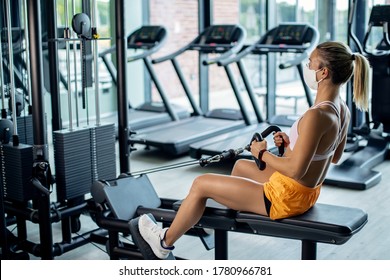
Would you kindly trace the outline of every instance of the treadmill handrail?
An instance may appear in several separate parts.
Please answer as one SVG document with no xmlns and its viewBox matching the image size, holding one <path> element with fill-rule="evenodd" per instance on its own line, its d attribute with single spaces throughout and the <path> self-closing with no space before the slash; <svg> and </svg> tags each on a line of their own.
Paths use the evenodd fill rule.
<svg viewBox="0 0 390 280">
<path fill-rule="evenodd" d="M 289 67 L 297 65 L 295 61 L 300 59 L 304 60 L 314 49 L 317 45 L 319 41 L 319 34 L 318 30 L 310 25 L 307 26 L 313 31 L 313 35 L 310 41 L 302 45 L 275 44 L 265 44 L 259 43 L 264 41 L 265 35 L 262 36 L 258 41 L 251 45 L 244 47 L 242 51 L 237 54 L 217 63 L 220 66 L 224 66 L 228 64 L 236 62 L 240 60 L 246 56 L 252 53 L 256 53 L 258 54 L 263 53 L 265 54 L 271 52 L 290 52 L 294 51 L 297 53 L 302 53 L 302 56 L 295 58 L 289 62 L 285 62 L 286 66 L 291 63 Z M 272 29 L 266 33 L 267 34 L 272 31 Z M 284 66 L 279 65 L 280 68 Z M 285 69 L 284 67 L 279 69 Z"/>
<path fill-rule="evenodd" d="M 363 41 L 363 50 L 368 54 L 374 56 L 385 56 L 390 54 L 390 50 L 380 50 L 376 49 L 375 52 L 368 49 L 367 44 L 371 31 L 373 26 L 382 26 L 383 30 L 383 42 L 390 48 L 389 30 L 390 18 L 388 13 L 390 10 L 390 5 L 375 5 L 372 9 L 369 21 L 368 28 Z"/>
<path fill-rule="evenodd" d="M 140 54 L 133 55 L 129 55 L 127 58 L 127 62 L 130 62 L 135 61 L 141 59 L 143 59 L 149 56 L 155 52 L 157 50 L 153 49 L 149 49 L 149 50 L 144 51 Z"/>
<path fill-rule="evenodd" d="M 306 59 L 309 57 L 309 53 L 305 51 L 300 55 L 294 58 L 295 59 L 288 60 L 284 62 L 279 64 L 279 69 L 287 69 L 291 67 L 296 66 L 301 63 Z"/>
<path fill-rule="evenodd" d="M 114 53 L 116 50 L 116 46 L 115 44 L 110 47 L 99 53 L 99 57 L 104 57 L 108 54 Z"/>
<path fill-rule="evenodd" d="M 241 30 L 240 36 L 234 44 L 220 44 L 214 48 L 229 48 L 229 50 L 225 52 L 216 58 L 204 59 L 202 63 L 205 65 L 208 65 L 216 63 L 221 59 L 225 59 L 233 54 L 238 53 L 242 48 L 244 44 L 244 41 L 246 37 L 246 30 L 239 25 L 235 25 Z M 152 60 L 152 63 L 155 64 L 170 60 L 180 55 L 186 51 L 190 49 L 201 51 L 202 47 L 207 47 L 207 45 L 198 44 L 199 38 L 205 33 L 206 29 L 193 40 L 189 43 L 183 47 L 176 51 L 160 58 L 156 58 Z M 213 45 L 209 45 L 210 48 Z"/>
<path fill-rule="evenodd" d="M 358 0 L 353 0 L 351 3 L 350 11 L 348 19 L 348 34 L 355 44 L 357 48 L 359 53 L 362 54 L 364 53 L 363 48 L 360 42 L 354 33 L 352 29 L 352 27 L 354 15 L 356 11 L 356 1 Z"/>
<path fill-rule="evenodd" d="M 156 48 L 146 49 L 148 50 L 143 50 L 143 52 L 139 54 L 134 55 L 130 55 L 127 57 L 127 61 L 129 62 L 144 58 L 151 55 L 151 54 L 155 52 L 161 47 L 160 44 L 158 44 L 159 46 L 156 51 Z M 116 45 L 112 45 L 111 47 L 99 53 L 99 57 L 103 58 L 105 57 L 109 54 L 115 53 L 116 51 Z M 138 48 L 141 49 L 143 48 Z"/>
<path fill-rule="evenodd" d="M 162 57 L 158 58 L 152 59 L 152 63 L 155 64 L 161 63 L 168 60 L 171 60 L 176 57 L 183 53 L 190 48 L 190 47 L 193 43 L 197 41 L 197 38 L 196 38 L 193 40 L 188 44 L 174 52 Z"/>
<path fill-rule="evenodd" d="M 129 47 L 129 45 L 130 44 L 126 41 L 126 48 L 129 49 L 139 50 L 143 50 L 142 54 L 131 55 L 127 57 L 127 61 L 129 62 L 144 58 L 148 56 L 153 53 L 157 52 L 165 43 L 167 39 L 166 33 L 167 35 L 167 33 L 166 29 L 161 26 L 161 28 L 163 28 L 164 34 L 164 35 L 160 41 L 156 41 L 152 43 L 147 43 L 139 44 L 135 43 L 131 44 L 130 45 L 134 47 Z M 100 53 L 99 52 L 99 57 L 104 57 L 109 54 L 116 52 L 116 46 L 115 44 Z M 132 32 L 127 36 L 127 40 L 136 32 L 140 29 L 136 29 L 136 30 Z"/>
<path fill-rule="evenodd" d="M 107 54 L 113 53 L 116 49 L 115 45 L 111 47 L 103 52 L 102 51 L 99 55 L 102 59 L 115 85 L 117 84 L 117 76 L 116 69 L 113 63 L 109 58 L 108 60 Z M 153 54 L 153 51 L 147 50 L 149 51 L 145 51 L 141 54 L 134 55 L 130 56 L 127 57 L 127 62 L 132 62 L 140 59 L 144 59 Z M 114 48 L 113 49 L 113 50 L 110 49 Z"/>
<path fill-rule="evenodd" d="M 238 61 L 245 57 L 247 55 L 251 53 L 255 47 L 255 44 L 248 46 L 243 46 L 242 51 L 223 60 L 218 61 L 218 66 L 225 66 L 227 65 Z"/>
<path fill-rule="evenodd" d="M 386 56 L 390 54 L 390 51 L 388 50 L 376 50 L 375 52 L 368 49 L 367 44 L 373 25 L 372 23 L 369 23 L 367 32 L 366 33 L 363 42 L 363 48 L 364 52 L 370 55 L 375 56 Z M 388 25 L 388 24 L 386 21 L 383 25 L 384 32 L 384 40 L 387 46 L 388 45 L 390 48 L 390 42 L 387 29 Z"/>
<path fill-rule="evenodd" d="M 384 32 L 383 33 L 384 37 L 384 41 L 387 46 L 390 47 L 389 29 L 389 25 L 390 23 L 388 22 L 384 22 L 383 25 Z"/>
</svg>

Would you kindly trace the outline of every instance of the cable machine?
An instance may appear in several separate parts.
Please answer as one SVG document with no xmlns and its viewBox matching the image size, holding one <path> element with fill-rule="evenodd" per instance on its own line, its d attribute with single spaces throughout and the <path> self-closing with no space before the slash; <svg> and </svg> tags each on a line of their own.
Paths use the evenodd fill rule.
<svg viewBox="0 0 390 280">
<path fill-rule="evenodd" d="M 6 258 L 28 258 L 30 254 L 46 259 L 51 259 L 90 242 L 102 230 L 98 228 L 75 235 L 81 229 L 80 215 L 87 210 L 89 201 L 83 196 L 89 193 L 92 182 L 100 178 L 116 176 L 115 141 L 114 124 L 101 124 L 99 117 L 99 108 L 96 108 L 97 116 L 95 124 L 82 129 L 73 127 L 71 100 L 73 96 L 72 87 L 68 88 L 70 123 L 66 129 L 58 130 L 53 132 L 56 173 L 54 179 L 49 162 L 49 156 L 43 97 L 42 41 L 40 29 L 40 1 L 27 0 L 26 11 L 29 24 L 28 33 L 30 41 L 31 73 L 31 90 L 33 102 L 32 115 L 33 119 L 34 141 L 34 146 L 18 143 L 17 126 L 14 122 L 13 127 L 4 127 L 3 132 L 9 132 L 13 130 L 12 140 L 8 144 L 2 143 L 1 147 L 2 175 L 1 182 L 4 193 L 2 224 L 8 226 L 15 224 L 17 229 L 17 235 L 5 229 L 1 233 L 2 237 L 8 237 L 1 243 Z M 87 58 L 83 49 L 85 41 L 96 43 L 99 38 L 96 28 L 96 1 L 91 2 L 95 8 L 92 23 L 86 14 L 82 13 L 76 14 L 73 18 L 73 26 L 79 38 L 71 38 L 69 25 L 63 39 L 52 39 L 65 42 L 68 60 L 70 58 L 69 45 L 75 41 L 80 41 L 83 64 Z M 40 241 L 36 243 L 28 239 L 26 221 L 38 224 Z M 52 223 L 61 222 L 62 230 L 62 241 L 54 243 L 52 228 Z M 88 173 L 89 180 L 83 182 L 81 176 L 76 169 L 76 164 L 83 172 Z M 99 107 L 99 88 L 96 84 L 95 93 L 95 105 Z M 51 201 L 54 185 L 56 185 L 57 201 Z M 97 44 L 92 57 L 97 57 Z M 83 137 L 77 140 L 80 130 Z M 68 1 L 64 0 L 65 6 L 68 7 Z M 89 22 L 89 28 L 84 29 Z M 10 51 L 13 44 L 9 44 Z M 96 61 L 93 66 L 98 67 Z M 64 173 L 65 179 L 60 176 Z M 71 62 L 67 61 L 69 67 Z M 73 148 L 73 157 L 71 152 Z"/>
</svg>

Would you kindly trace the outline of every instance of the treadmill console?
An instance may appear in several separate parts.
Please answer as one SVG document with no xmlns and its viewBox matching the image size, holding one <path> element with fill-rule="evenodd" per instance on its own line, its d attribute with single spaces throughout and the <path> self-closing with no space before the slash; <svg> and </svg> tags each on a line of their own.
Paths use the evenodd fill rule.
<svg viewBox="0 0 390 280">
<path fill-rule="evenodd" d="M 319 33 L 317 29 L 310 25 L 305 23 L 291 23 L 282 23 L 268 31 L 261 38 L 255 45 L 253 45 L 252 53 L 259 54 L 267 54 L 271 52 L 276 53 L 303 53 L 317 45 L 319 38 Z"/>
<path fill-rule="evenodd" d="M 274 44 L 297 45 L 302 45 L 307 42 L 305 39 L 308 28 L 308 26 L 304 24 L 280 24 L 276 29 L 274 32 L 273 37 L 267 39 L 269 39 L 273 41 L 267 43 Z"/>
<path fill-rule="evenodd" d="M 237 28 L 233 25 L 219 25 L 215 26 L 212 26 L 205 36 L 204 38 L 205 44 L 231 44 L 237 41 L 238 40 L 237 31 L 236 33 Z"/>
<path fill-rule="evenodd" d="M 165 39 L 167 33 L 165 28 L 161 26 L 142 26 L 142 27 L 138 29 L 127 37 L 127 47 L 130 48 L 134 49 L 139 48 L 148 49 L 158 44 Z"/>
<path fill-rule="evenodd" d="M 195 50 L 199 50 L 206 53 L 209 52 L 224 52 L 230 49 L 236 45 L 243 37 L 243 30 L 236 25 L 212 25 L 204 30 L 191 44 L 190 48 Z"/>
</svg>

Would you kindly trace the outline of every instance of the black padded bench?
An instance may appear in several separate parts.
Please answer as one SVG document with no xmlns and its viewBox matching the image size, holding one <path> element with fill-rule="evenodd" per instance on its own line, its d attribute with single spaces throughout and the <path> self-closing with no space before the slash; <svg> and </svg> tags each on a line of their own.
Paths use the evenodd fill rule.
<svg viewBox="0 0 390 280">
<path fill-rule="evenodd" d="M 209 228 L 214 230 L 214 237 L 203 234 L 199 236 L 207 248 L 215 247 L 215 259 L 228 259 L 228 231 L 298 240 L 302 240 L 302 259 L 317 259 L 317 243 L 324 243 L 338 245 L 344 244 L 367 223 L 368 219 L 367 213 L 360 209 L 318 203 L 311 209 L 303 215 L 275 221 L 267 217 L 251 213 L 238 212 L 219 204 L 212 200 L 208 200 L 205 212 L 199 222 L 195 225 L 195 229 Z M 159 198 L 146 175 L 137 178 L 129 177 L 114 180 L 95 186 L 95 190 L 91 190 L 92 196 L 97 198 L 97 202 L 107 204 L 114 217 L 109 217 L 101 215 L 97 222 L 99 226 L 105 228 L 110 232 L 115 234 L 121 232 L 129 233 L 129 221 L 143 214 L 150 213 L 158 221 L 168 225 L 172 222 L 181 203 L 180 201 Z M 116 242 L 109 246 L 113 249 L 118 246 L 116 238 L 110 238 Z"/>
</svg>

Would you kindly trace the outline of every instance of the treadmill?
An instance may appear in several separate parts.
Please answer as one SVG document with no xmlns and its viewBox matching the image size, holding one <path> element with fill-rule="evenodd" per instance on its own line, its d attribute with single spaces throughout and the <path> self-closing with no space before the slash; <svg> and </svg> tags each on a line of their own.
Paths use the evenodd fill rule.
<svg viewBox="0 0 390 280">
<path fill-rule="evenodd" d="M 132 62 L 142 59 L 150 76 L 151 79 L 155 85 L 162 102 L 147 102 L 135 108 L 129 103 L 129 126 L 131 130 L 136 130 L 189 117 L 189 112 L 185 109 L 179 106 L 175 106 L 169 102 L 168 98 L 152 66 L 151 60 L 150 56 L 158 51 L 163 46 L 166 41 L 167 35 L 166 29 L 162 26 L 153 26 L 142 26 L 130 34 L 127 38 L 127 49 L 130 50 L 139 51 L 141 53 L 128 56 L 127 61 Z M 102 59 L 115 85 L 117 84 L 117 71 L 110 57 L 110 55 L 116 51 L 116 46 L 114 45 L 108 49 L 100 53 L 99 55 Z M 114 123 L 117 123 L 116 115 L 112 117 Z"/>
<path fill-rule="evenodd" d="M 326 176 L 324 183 L 330 185 L 349 189 L 364 190 L 373 187 L 381 181 L 381 173 L 371 169 L 388 158 L 389 151 L 390 115 L 390 43 L 389 35 L 390 15 L 390 5 L 378 5 L 373 6 L 369 20 L 369 25 L 363 41 L 363 47 L 351 31 L 349 30 L 351 38 L 357 46 L 359 51 L 367 57 L 372 68 L 371 114 L 373 127 L 365 138 L 366 144 L 361 146 L 344 161 L 338 165 L 331 165 Z M 374 49 L 368 47 L 369 43 L 370 34 L 373 27 L 383 28 L 383 35 Z M 354 13 L 355 5 L 354 1 L 349 13 Z M 349 16 L 351 22 L 354 16 Z"/>
<path fill-rule="evenodd" d="M 223 67 L 228 77 L 239 106 L 240 110 L 228 108 L 219 108 L 205 112 L 200 109 L 195 102 L 192 94 L 177 61 L 177 57 L 187 51 L 196 51 L 202 54 L 206 54 L 206 58 L 201 62 L 206 66 L 215 64 L 219 61 L 239 52 L 243 45 L 246 34 L 245 30 L 239 25 L 213 25 L 208 27 L 202 32 L 190 43 L 173 53 L 161 58 L 153 60 L 153 63 L 159 63 L 169 61 L 173 64 L 175 71 L 178 76 L 185 93 L 193 110 L 192 117 L 165 124 L 136 131 L 136 134 L 131 135 L 129 141 L 131 145 L 138 144 L 142 144 L 148 147 L 155 147 L 168 154 L 174 156 L 181 155 L 189 152 L 189 148 L 190 144 L 218 135 L 241 128 L 252 123 L 252 121 L 246 109 L 229 65 Z M 207 54 L 217 54 L 211 57 Z"/>
<path fill-rule="evenodd" d="M 302 63 L 307 59 L 309 54 L 317 45 L 319 38 L 319 34 L 316 28 L 305 23 L 281 23 L 281 24 L 265 33 L 257 42 L 244 48 L 241 52 L 218 63 L 221 66 L 233 63 L 237 63 L 240 72 L 251 103 L 258 119 L 258 123 L 221 135 L 195 143 L 190 146 L 190 156 L 194 158 L 200 158 L 205 155 L 213 156 L 231 148 L 242 147 L 247 145 L 255 132 L 261 132 L 271 125 L 278 125 L 284 132 L 288 133 L 291 125 L 299 116 L 277 115 L 267 121 L 263 120 L 260 113 L 252 86 L 250 83 L 241 60 L 246 56 L 250 54 L 261 55 L 267 55 L 271 53 L 291 53 L 296 54 L 292 59 L 280 64 L 279 69 L 286 69 L 292 67 L 296 67 L 301 79 L 309 107 L 313 104 L 311 92 L 305 83 L 303 77 Z M 277 152 L 277 148 L 273 145 L 272 134 L 267 139 L 271 152 Z M 236 158 L 252 159 L 251 152 L 245 151 Z"/>
</svg>

